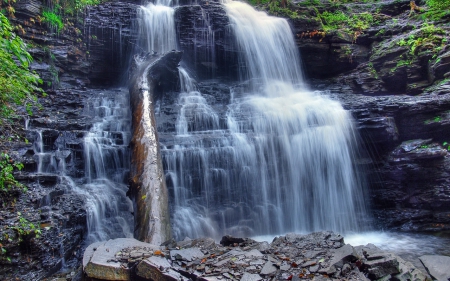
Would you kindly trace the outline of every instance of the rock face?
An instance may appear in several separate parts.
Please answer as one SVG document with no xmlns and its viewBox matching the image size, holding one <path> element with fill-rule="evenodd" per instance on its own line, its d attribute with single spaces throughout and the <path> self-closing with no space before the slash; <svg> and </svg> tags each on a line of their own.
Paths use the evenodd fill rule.
<svg viewBox="0 0 450 281">
<path fill-rule="evenodd" d="M 28 186 L 28 192 L 19 195 L 15 206 L 6 203 L 0 214 L 2 227 L 0 231 L 0 235 L 12 239 L 2 241 L 3 247 L 6 251 L 5 256 L 11 259 L 0 259 L 0 275 L 2 280 L 8 280 L 15 277 L 25 280 L 38 280 L 56 272 L 63 266 L 63 261 L 69 266 L 75 266 L 81 257 L 83 250 L 82 246 L 87 229 L 87 215 L 84 196 L 73 191 L 74 182 L 68 178 L 79 179 L 84 176 L 84 166 L 83 139 L 87 129 L 91 126 L 94 121 L 90 115 L 84 110 L 87 99 L 98 92 L 93 90 L 87 91 L 66 89 L 59 91 L 47 91 L 48 95 L 40 100 L 41 104 L 47 105 L 38 114 L 33 116 L 27 121 L 28 125 L 26 136 L 30 144 L 24 144 L 13 154 L 15 160 L 24 163 L 24 169 L 15 177 Z M 48 162 L 51 158 L 57 163 L 64 163 L 65 167 L 64 174 L 57 174 L 54 166 L 44 167 L 38 172 L 40 161 Z M 16 230 L 21 226 L 26 229 L 32 225 L 40 232 L 23 236 Z"/>
<path fill-rule="evenodd" d="M 345 108 L 351 111 L 356 120 L 356 126 L 361 137 L 361 143 L 369 153 L 377 152 L 366 155 L 367 159 L 362 161 L 369 183 L 372 207 L 376 214 L 375 222 L 381 227 L 408 231 L 427 230 L 431 231 L 448 230 L 450 225 L 447 216 L 450 211 L 447 207 L 449 190 L 447 175 L 449 171 L 448 164 L 449 159 L 447 139 L 449 139 L 447 124 L 447 113 L 450 109 L 450 95 L 394 96 L 371 97 L 360 95 L 344 95 L 340 94 L 331 96 L 341 100 Z"/>
<path fill-rule="evenodd" d="M 242 239 L 242 242 L 227 246 L 215 244 L 211 239 L 199 239 L 168 243 L 165 247 L 161 248 L 136 241 L 135 244 L 124 239 L 118 239 L 89 246 L 85 254 L 83 265 L 84 271 L 88 278 L 96 278 L 96 280 L 249 280 L 275 279 L 280 280 L 330 280 L 334 279 L 357 280 L 387 280 L 393 278 L 397 280 L 425 280 L 425 276 L 410 264 L 395 255 L 382 252 L 373 245 L 354 247 L 344 244 L 343 237 L 330 232 L 319 232 L 306 235 L 291 234 L 275 238 L 270 245 L 266 242 L 259 242 L 249 239 Z M 108 252 L 103 251 L 105 247 L 109 248 Z M 106 279 L 100 275 L 111 276 Z M 119 275 L 118 270 L 125 273 Z M 225 241 L 230 241 L 229 236 Z"/>
<path fill-rule="evenodd" d="M 136 45 L 137 35 L 135 31 L 137 10 L 139 6 L 132 1 L 122 1 L 120 2 L 110 2 L 100 5 L 88 7 L 86 11 L 84 30 L 84 38 L 87 43 L 88 59 L 90 65 L 89 78 L 92 83 L 106 85 L 118 85 L 119 82 L 123 85 L 126 81 L 126 77 L 122 77 L 128 67 Z"/>
<path fill-rule="evenodd" d="M 183 59 L 189 66 L 193 68 L 200 79 L 209 79 L 217 77 L 226 76 L 232 79 L 237 78 L 239 65 L 235 43 L 233 36 L 227 28 L 229 21 L 225 11 L 221 4 L 215 1 L 203 1 L 198 1 L 198 5 L 181 6 L 176 8 L 175 15 L 177 34 L 180 48 L 184 53 Z"/>
<path fill-rule="evenodd" d="M 167 240 L 171 237 L 168 207 L 168 197 L 162 165 L 160 151 L 153 106 L 155 97 L 177 85 L 178 72 L 177 66 L 181 58 L 181 53 L 173 51 L 168 53 L 161 57 L 151 56 L 144 58 L 137 68 L 133 76 L 130 88 L 130 98 L 133 114 L 132 120 L 133 128 L 133 137 L 131 142 L 132 150 L 132 158 L 130 175 L 131 181 L 131 192 L 134 203 L 135 225 L 135 237 L 140 240 L 158 245 Z"/>
</svg>

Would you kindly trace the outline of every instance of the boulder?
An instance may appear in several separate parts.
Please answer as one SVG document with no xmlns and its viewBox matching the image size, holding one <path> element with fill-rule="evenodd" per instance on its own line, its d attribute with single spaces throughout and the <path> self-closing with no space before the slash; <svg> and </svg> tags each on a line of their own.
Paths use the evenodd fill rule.
<svg viewBox="0 0 450 281">
<path fill-rule="evenodd" d="M 364 269 L 366 273 L 367 271 L 368 277 L 372 280 L 376 280 L 386 276 L 390 276 L 390 275 L 399 273 L 399 263 L 396 256 L 391 254 L 384 254 L 374 259 L 368 260 L 364 264 Z"/>
<path fill-rule="evenodd" d="M 83 259 L 83 269 L 88 277 L 103 280 L 130 280 L 130 269 L 118 260 L 116 258 L 116 254 L 122 250 L 129 247 L 149 247 L 155 250 L 159 250 L 160 247 L 151 245 L 131 238 L 117 238 L 119 239 L 110 240 L 106 242 L 99 242 L 91 244 L 86 250 Z"/>
<path fill-rule="evenodd" d="M 400 281 L 422 281 L 427 279 L 427 278 L 424 273 L 422 273 L 419 269 L 415 268 L 411 262 L 408 262 L 399 257 L 397 257 L 397 261 L 399 262 L 399 273 L 393 275 L 393 278 Z"/>
<path fill-rule="evenodd" d="M 430 275 L 435 279 L 439 281 L 446 281 L 450 279 L 450 257 L 448 256 L 432 255 L 426 255 L 419 257 L 419 258 L 427 270 Z"/>
</svg>

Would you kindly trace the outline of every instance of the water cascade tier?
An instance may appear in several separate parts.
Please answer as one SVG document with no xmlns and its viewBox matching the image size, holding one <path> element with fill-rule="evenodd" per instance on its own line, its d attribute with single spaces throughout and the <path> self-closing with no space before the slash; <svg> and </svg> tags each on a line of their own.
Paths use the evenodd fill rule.
<svg viewBox="0 0 450 281">
<path fill-rule="evenodd" d="M 169 189 L 172 231 L 176 239 L 208 236 L 217 238 L 225 234 L 244 236 L 278 234 L 294 231 L 301 232 L 328 230 L 343 232 L 360 230 L 367 215 L 364 199 L 363 182 L 355 169 L 356 139 L 350 114 L 336 101 L 331 100 L 321 93 L 310 92 L 304 85 L 299 55 L 286 20 L 269 16 L 241 2 L 230 1 L 222 5 L 228 17 L 228 36 L 233 39 L 239 66 L 239 81 L 227 81 L 226 85 L 217 81 L 195 81 L 188 65 L 179 68 L 180 86 L 177 98 L 172 91 L 155 100 L 155 115 L 157 119 L 166 182 Z M 143 41 L 148 53 L 159 49 L 155 42 L 172 42 L 172 28 L 159 21 L 160 25 L 148 25 Z M 153 9 L 152 16 L 141 13 L 141 22 L 154 21 L 156 16 L 166 19 L 173 10 L 168 4 L 158 3 L 146 7 Z M 159 13 L 166 10 L 164 17 Z M 214 39 L 213 33 L 209 38 Z"/>
<path fill-rule="evenodd" d="M 95 91 L 94 95 L 86 100 L 84 107 L 84 113 L 92 122 L 89 131 L 75 131 L 58 133 L 53 139 L 49 137 L 56 131 L 50 129 L 28 128 L 35 135 L 34 146 L 34 156 L 37 162 L 37 177 L 56 177 L 59 186 L 64 187 L 60 192 L 78 194 L 85 204 L 82 209 L 86 209 L 87 241 L 92 242 L 123 237 L 132 237 L 133 222 L 132 213 L 133 209 L 131 200 L 126 196 L 130 162 L 128 145 L 131 135 L 129 130 L 131 114 L 127 92 L 120 89 L 104 91 Z M 50 193 L 47 199 L 40 204 L 44 206 L 53 204 Z M 77 135 L 84 135 L 79 143 Z"/>
</svg>

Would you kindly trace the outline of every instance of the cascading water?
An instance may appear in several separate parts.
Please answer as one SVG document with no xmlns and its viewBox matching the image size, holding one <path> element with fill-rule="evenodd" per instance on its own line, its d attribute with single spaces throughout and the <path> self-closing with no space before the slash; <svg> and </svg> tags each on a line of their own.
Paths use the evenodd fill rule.
<svg viewBox="0 0 450 281">
<path fill-rule="evenodd" d="M 250 6 L 244 3 L 235 1 L 225 3 L 225 7 L 231 23 L 231 28 L 235 35 L 240 53 L 240 57 L 247 70 L 241 72 L 241 77 L 245 79 L 257 79 L 258 84 L 266 86 L 273 81 L 282 81 L 286 83 L 302 83 L 302 72 L 300 66 L 300 61 L 298 51 L 292 36 L 288 22 L 285 19 L 268 16 L 265 12 L 260 12 L 255 10 Z"/>
<path fill-rule="evenodd" d="M 87 183 L 78 188 L 78 192 L 86 195 L 87 205 L 88 234 L 91 241 L 98 241 L 121 237 L 133 237 L 133 224 L 132 213 L 133 209 L 131 201 L 126 195 L 128 188 L 126 184 L 129 170 L 130 155 L 128 146 L 130 139 L 131 114 L 128 100 L 123 92 L 119 91 L 115 96 L 100 96 L 95 98 L 88 104 L 87 111 L 98 120 L 84 138 L 85 168 L 85 175 Z"/>
<path fill-rule="evenodd" d="M 68 187 L 63 192 L 74 192 L 85 197 L 86 205 L 88 233 L 87 241 L 91 242 L 120 237 L 133 237 L 132 230 L 133 221 L 131 200 L 126 196 L 127 187 L 126 183 L 129 169 L 129 153 L 128 145 L 130 138 L 130 124 L 131 114 L 126 92 L 120 91 L 108 91 L 108 94 L 101 94 L 89 100 L 85 107 L 86 114 L 91 116 L 96 122 L 85 136 L 83 141 L 85 172 L 83 178 L 77 178 L 72 172 L 72 177 L 68 176 L 66 165 L 74 163 L 66 163 L 68 159 L 72 162 L 75 153 L 70 151 L 70 143 L 64 141 L 64 135 L 71 133 L 65 132 L 60 135 L 61 139 L 57 139 L 54 144 L 58 149 L 54 151 L 46 150 L 43 141 L 43 131 L 30 129 L 36 132 L 36 138 L 34 142 L 35 157 L 37 157 L 37 174 L 43 174 L 56 175 L 62 186 Z M 50 204 L 49 201 L 42 204 Z"/>
<path fill-rule="evenodd" d="M 173 138 L 166 142 L 162 140 L 162 154 L 167 183 L 170 191 L 172 226 L 175 238 L 208 236 L 217 238 L 224 234 L 245 235 L 277 234 L 292 231 L 302 232 L 329 229 L 341 232 L 358 231 L 367 213 L 364 206 L 362 184 L 354 167 L 355 138 L 350 116 L 339 103 L 304 88 L 299 57 L 288 23 L 283 19 L 268 16 L 241 2 L 228 2 L 224 4 L 230 21 L 230 29 L 235 36 L 240 53 L 241 79 L 250 81 L 243 87 L 232 88 L 226 112 L 211 104 L 211 99 L 199 91 L 185 70 L 180 68 L 181 91 L 177 102 L 179 110 Z M 165 36 L 174 36 L 171 30 L 149 25 L 153 30 L 148 32 L 147 51 L 151 52 L 153 44 Z M 154 10 L 152 17 L 167 18 Z M 172 8 L 163 7 L 170 14 Z M 159 5 L 149 4 L 152 9 Z"/>
<path fill-rule="evenodd" d="M 174 9 L 168 5 L 172 2 L 169 0 L 159 0 L 154 4 L 150 3 L 146 6 L 141 6 L 138 12 L 138 18 L 140 21 L 139 28 L 140 26 L 139 34 L 141 34 L 139 46 L 148 52 L 156 52 L 163 53 L 177 48 L 176 39 L 176 35 L 174 15 Z"/>
</svg>

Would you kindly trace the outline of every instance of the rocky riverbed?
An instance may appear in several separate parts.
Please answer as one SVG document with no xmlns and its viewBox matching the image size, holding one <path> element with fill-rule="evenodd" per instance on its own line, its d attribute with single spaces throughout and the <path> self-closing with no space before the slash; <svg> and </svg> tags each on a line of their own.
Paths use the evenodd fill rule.
<svg viewBox="0 0 450 281">
<path fill-rule="evenodd" d="M 422 256 L 420 259 L 429 272 L 424 274 L 410 263 L 391 253 L 384 252 L 372 244 L 354 247 L 344 242 L 344 236 L 331 232 L 317 232 L 305 235 L 291 234 L 277 237 L 270 243 L 257 241 L 247 238 L 223 237 L 219 245 L 211 238 L 167 242 L 161 246 L 148 244 L 132 239 L 117 239 L 92 244 L 86 249 L 83 260 L 83 269 L 86 280 L 200 280 L 204 281 L 223 280 L 242 280 L 247 281 L 270 280 L 424 280 L 430 276 L 438 280 L 447 280 L 450 276 L 447 266 L 450 258 L 445 256 Z"/>
</svg>

